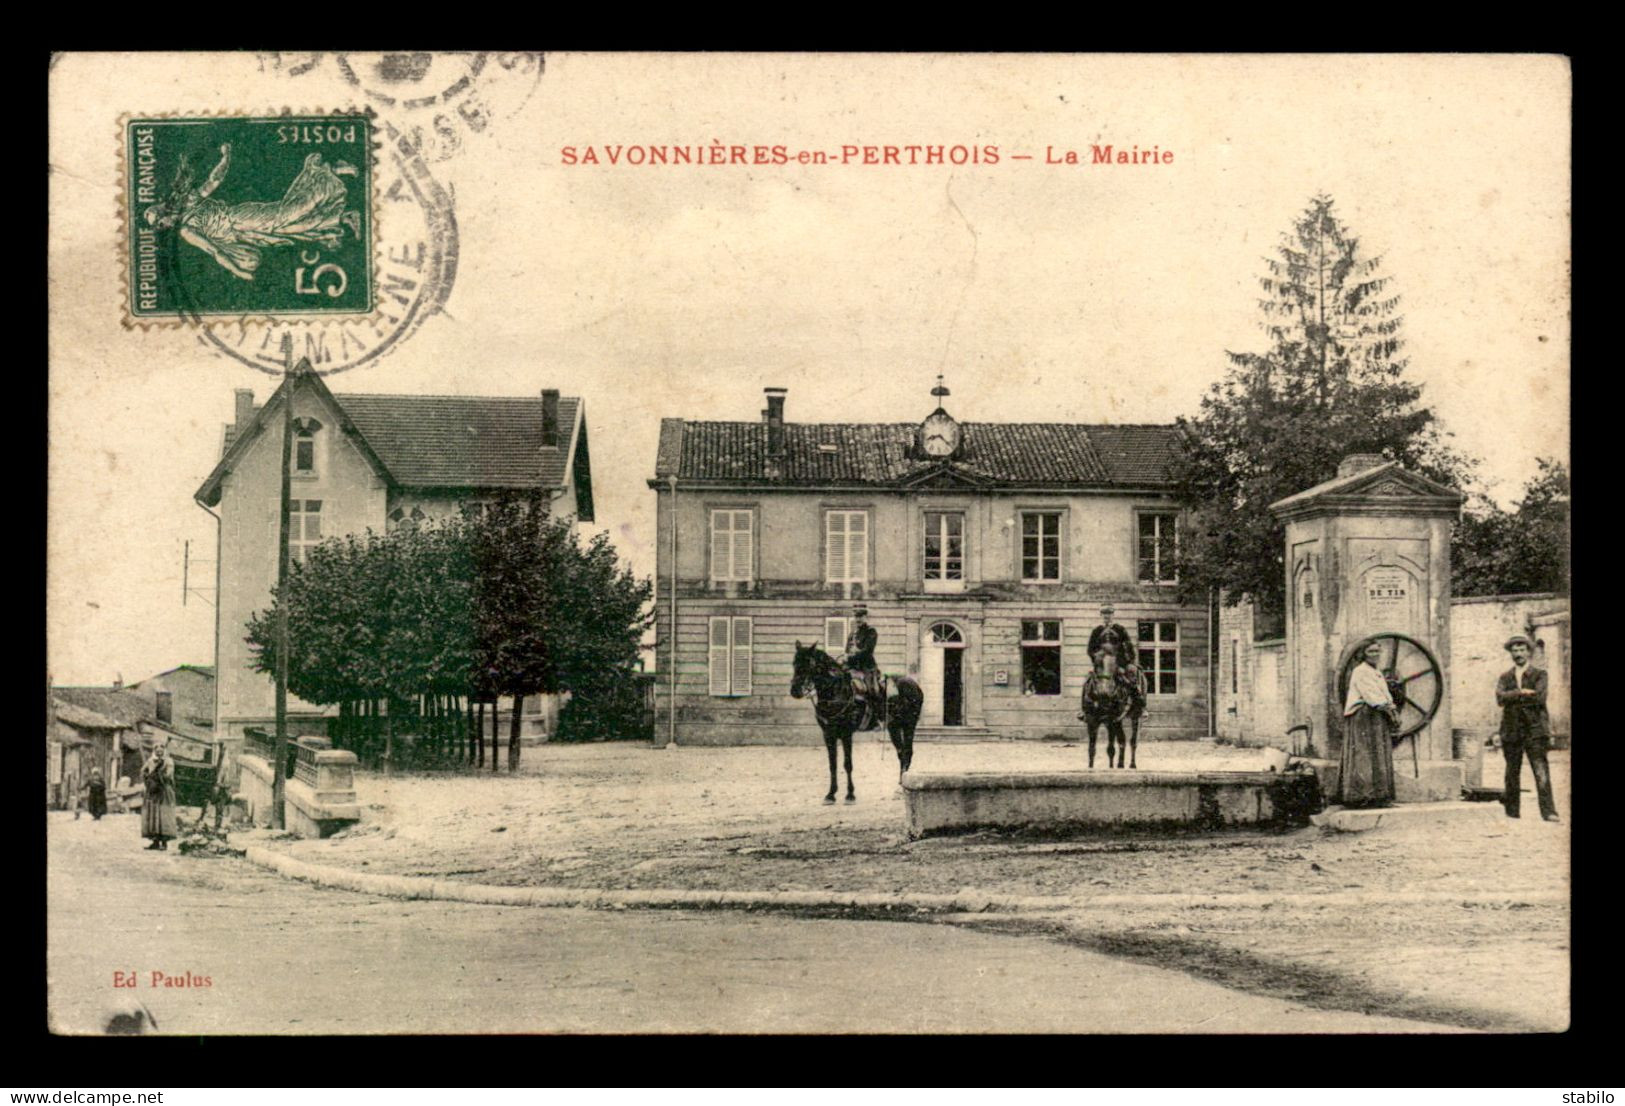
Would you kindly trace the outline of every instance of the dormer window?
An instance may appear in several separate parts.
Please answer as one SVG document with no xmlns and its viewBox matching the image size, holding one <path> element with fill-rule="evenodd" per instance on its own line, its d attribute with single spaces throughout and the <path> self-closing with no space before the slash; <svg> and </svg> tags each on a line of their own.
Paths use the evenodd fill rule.
<svg viewBox="0 0 1625 1106">
<path fill-rule="evenodd" d="M 293 472 L 295 476 L 312 477 L 317 476 L 317 433 L 322 427 L 318 420 L 311 418 L 294 419 Z"/>
</svg>

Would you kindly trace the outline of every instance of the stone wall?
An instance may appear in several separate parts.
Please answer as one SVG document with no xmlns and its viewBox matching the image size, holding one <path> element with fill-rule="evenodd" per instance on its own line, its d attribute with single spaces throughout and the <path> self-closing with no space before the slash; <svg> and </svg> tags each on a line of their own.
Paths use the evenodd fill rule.
<svg viewBox="0 0 1625 1106">
<path fill-rule="evenodd" d="M 1451 662 L 1448 674 L 1453 730 L 1482 737 L 1499 727 L 1499 712 L 1493 695 L 1496 678 L 1511 664 L 1502 645 L 1512 634 L 1523 633 L 1538 641 L 1535 662 L 1550 673 L 1549 707 L 1554 734 L 1566 736 L 1570 733 L 1571 703 L 1569 606 L 1567 598 L 1550 594 L 1452 598 L 1450 616 Z M 1285 748 L 1290 675 L 1284 640 L 1253 641 L 1254 619 L 1251 604 L 1243 603 L 1234 607 L 1219 607 L 1218 735 L 1242 745 L 1275 745 Z M 1323 735 L 1316 733 L 1315 744 L 1324 751 Z M 1294 735 L 1300 745 L 1305 735 Z"/>
<path fill-rule="evenodd" d="M 1449 675 L 1453 701 L 1453 727 L 1479 736 L 1498 729 L 1501 715 L 1494 698 L 1495 681 L 1511 664 L 1503 643 L 1514 634 L 1526 634 L 1538 643 L 1533 663 L 1547 671 L 1550 678 L 1548 705 L 1554 734 L 1570 734 L 1569 604 L 1567 598 L 1547 593 L 1505 596 L 1459 598 L 1452 600 L 1452 669 Z"/>
<path fill-rule="evenodd" d="M 1218 642 L 1217 735 L 1241 745 L 1266 745 L 1284 747 L 1289 724 L 1290 675 L 1283 638 L 1254 641 L 1255 626 L 1254 609 L 1250 602 L 1232 606 L 1220 605 Z"/>
</svg>

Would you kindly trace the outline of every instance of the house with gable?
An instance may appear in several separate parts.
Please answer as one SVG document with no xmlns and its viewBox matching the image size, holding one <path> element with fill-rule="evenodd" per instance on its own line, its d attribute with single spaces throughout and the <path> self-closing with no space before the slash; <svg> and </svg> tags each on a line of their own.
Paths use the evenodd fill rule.
<svg viewBox="0 0 1625 1106">
<path fill-rule="evenodd" d="M 1210 733 L 1210 608 L 1178 601 L 1175 561 L 1182 517 L 1170 471 L 1180 445 L 1176 426 L 960 422 L 941 405 L 949 391 L 938 382 L 936 407 L 916 423 L 797 424 L 786 420 L 786 390 L 769 387 L 759 422 L 664 418 L 650 488 L 658 495 L 656 736 L 679 744 L 813 742 L 820 739 L 811 706 L 789 696 L 795 644 L 815 642 L 839 656 L 850 631 L 853 603 L 862 601 L 879 636 L 876 658 L 884 672 L 915 674 L 926 693 L 920 735 L 1034 738 L 1076 736 L 1082 682 L 1091 665 L 1087 644 L 1105 600 L 1133 639 L 1151 689 L 1143 738 L 1201 737 Z"/>
<path fill-rule="evenodd" d="M 152 696 L 153 716 L 159 723 L 177 728 L 180 732 L 202 736 L 212 735 L 214 727 L 215 681 L 213 666 L 183 664 L 129 685 L 128 690 Z"/>
<path fill-rule="evenodd" d="M 236 391 L 233 421 L 224 428 L 220 460 L 195 494 L 195 501 L 218 520 L 215 735 L 229 740 L 242 738 L 245 729 L 274 727 L 274 683 L 256 670 L 243 631 L 252 615 L 269 607 L 278 569 L 281 431 L 284 404 L 292 406 L 290 550 L 295 560 L 325 539 L 455 516 L 464 506 L 509 493 L 539 490 L 548 497 L 552 513 L 590 523 L 594 516 L 587 428 L 582 400 L 545 388 L 536 396 L 454 396 L 335 393 L 303 361 L 261 405 L 248 388 Z M 289 695 L 288 711 L 291 733 L 324 733 L 328 710 Z M 538 714 L 521 719 L 528 733 L 545 726 L 557 705 L 543 701 Z"/>
</svg>

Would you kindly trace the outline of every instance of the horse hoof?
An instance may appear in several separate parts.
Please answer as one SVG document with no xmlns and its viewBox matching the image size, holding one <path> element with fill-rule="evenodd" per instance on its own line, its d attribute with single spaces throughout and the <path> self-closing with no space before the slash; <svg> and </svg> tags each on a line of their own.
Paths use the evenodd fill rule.
<svg viewBox="0 0 1625 1106">
<path fill-rule="evenodd" d="M 832 794 L 824 797 L 823 802 L 828 805 L 833 805 L 835 802 L 835 796 Z"/>
<path fill-rule="evenodd" d="M 855 795 L 849 793 L 845 798 L 845 802 L 850 804 L 856 802 Z"/>
</svg>

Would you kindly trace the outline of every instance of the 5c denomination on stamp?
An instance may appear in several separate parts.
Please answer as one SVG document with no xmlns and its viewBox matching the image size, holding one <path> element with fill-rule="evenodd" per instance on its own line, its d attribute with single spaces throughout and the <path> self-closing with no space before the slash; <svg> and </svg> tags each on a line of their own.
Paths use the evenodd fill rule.
<svg viewBox="0 0 1625 1106">
<path fill-rule="evenodd" d="M 125 216 L 127 240 L 127 313 L 131 322 L 154 321 L 369 315 L 376 305 L 373 211 L 373 120 L 365 113 L 302 115 L 134 118 L 125 121 Z"/>
</svg>

